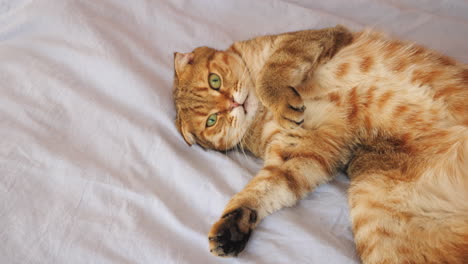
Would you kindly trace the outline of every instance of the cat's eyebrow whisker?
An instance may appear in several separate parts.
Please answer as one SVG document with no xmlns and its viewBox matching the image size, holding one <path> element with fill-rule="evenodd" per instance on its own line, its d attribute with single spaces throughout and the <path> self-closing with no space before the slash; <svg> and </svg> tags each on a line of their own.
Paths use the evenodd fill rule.
<svg viewBox="0 0 468 264">
<path fill-rule="evenodd" d="M 240 87 L 244 80 L 245 80 L 246 76 L 245 76 L 247 72 L 247 68 L 245 66 L 244 69 L 240 77 L 239 76 L 239 81 L 237 83 L 236 91 L 239 91 Z"/>
</svg>

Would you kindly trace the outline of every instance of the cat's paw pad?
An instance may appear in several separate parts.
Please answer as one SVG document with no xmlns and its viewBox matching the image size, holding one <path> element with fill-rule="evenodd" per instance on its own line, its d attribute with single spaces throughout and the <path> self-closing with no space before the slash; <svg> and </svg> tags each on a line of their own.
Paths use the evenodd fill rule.
<svg viewBox="0 0 468 264">
<path fill-rule="evenodd" d="M 301 126 L 304 121 L 304 116 L 305 106 L 302 98 L 295 88 L 291 87 L 288 87 L 283 90 L 283 92 L 277 99 L 277 103 L 270 107 L 274 114 L 277 121 L 282 127 L 287 128 L 294 128 L 298 126 Z"/>
<path fill-rule="evenodd" d="M 254 226 L 257 220 L 257 212 L 254 210 L 243 207 L 230 212 L 226 214 L 217 222 L 213 226 L 208 235 L 209 239 L 210 252 L 215 256 L 228 257 L 237 256 L 245 247 Z"/>
</svg>

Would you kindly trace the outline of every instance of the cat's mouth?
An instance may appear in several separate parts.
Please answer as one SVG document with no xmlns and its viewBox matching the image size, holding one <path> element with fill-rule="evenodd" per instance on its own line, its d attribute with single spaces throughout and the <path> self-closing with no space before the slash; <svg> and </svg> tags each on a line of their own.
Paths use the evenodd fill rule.
<svg viewBox="0 0 468 264">
<path fill-rule="evenodd" d="M 243 110 L 245 115 L 252 111 L 252 97 L 250 96 L 250 92 L 245 91 L 245 93 L 237 94 L 236 93 L 233 97 L 233 101 L 234 101 L 236 106 L 241 106 Z M 237 100 L 236 98 L 237 96 Z"/>
<path fill-rule="evenodd" d="M 248 102 L 249 97 L 249 93 L 244 100 L 242 104 L 241 104 L 244 110 L 244 114 L 247 114 L 248 112 L 248 106 L 249 100 Z"/>
</svg>

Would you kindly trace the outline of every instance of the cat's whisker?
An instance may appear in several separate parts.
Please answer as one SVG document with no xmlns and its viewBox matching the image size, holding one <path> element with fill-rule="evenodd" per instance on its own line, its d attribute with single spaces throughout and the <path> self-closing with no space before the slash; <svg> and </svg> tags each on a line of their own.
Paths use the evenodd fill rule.
<svg viewBox="0 0 468 264">
<path fill-rule="evenodd" d="M 243 145 L 245 138 L 242 136 L 246 134 L 245 133 L 241 134 L 240 132 L 237 138 L 237 142 L 238 141 L 237 145 L 236 145 L 240 151 L 243 155 L 246 160 L 248 160 L 248 158 L 245 152 L 244 145 L 243 147 L 244 143 Z"/>
<path fill-rule="evenodd" d="M 236 147 L 236 150 L 242 153 L 245 159 L 247 160 L 248 158 L 245 152 L 244 145 L 244 139 L 243 134 L 239 134 L 236 139 L 238 139 L 236 141 L 238 142 L 235 147 Z M 240 77 L 239 76 L 239 80 L 237 83 L 236 91 L 239 91 L 244 80 L 246 80 L 248 71 L 247 67 L 244 67 L 243 71 Z M 233 123 L 233 127 L 238 127 L 239 125 L 239 118 L 235 118 Z"/>
<path fill-rule="evenodd" d="M 243 145 L 244 141 L 243 143 L 244 138 L 241 138 L 240 141 L 241 142 L 237 145 L 240 145 L 240 149 L 242 150 L 242 153 L 245 159 L 248 160 L 248 158 L 245 152 Z"/>
<path fill-rule="evenodd" d="M 229 128 L 229 126 L 227 126 L 225 132 L 225 136 L 226 140 L 223 141 L 225 142 L 224 151 L 225 155 L 227 155 L 228 149 L 228 140 L 230 139 L 230 135 L 231 131 Z"/>
</svg>

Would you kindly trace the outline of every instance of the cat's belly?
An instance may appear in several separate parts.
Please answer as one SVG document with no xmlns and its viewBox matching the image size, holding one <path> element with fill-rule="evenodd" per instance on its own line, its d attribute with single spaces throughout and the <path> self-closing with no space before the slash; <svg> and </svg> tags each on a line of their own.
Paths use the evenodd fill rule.
<svg viewBox="0 0 468 264">
<path fill-rule="evenodd" d="M 304 101 L 306 108 L 304 115 L 304 121 L 303 128 L 308 129 L 316 129 L 321 126 L 334 121 L 341 120 L 342 116 L 341 109 L 337 107 L 338 106 L 330 101 L 309 99 Z"/>
</svg>

